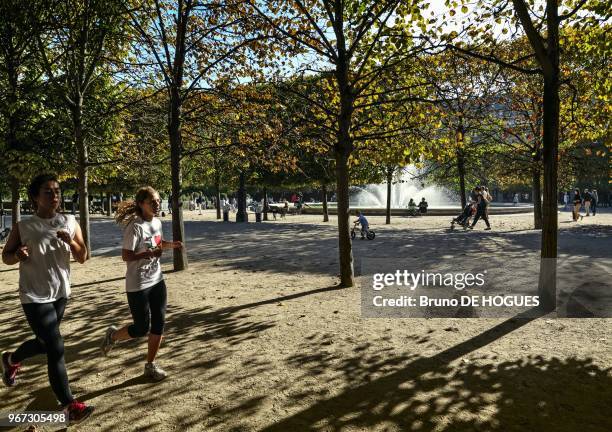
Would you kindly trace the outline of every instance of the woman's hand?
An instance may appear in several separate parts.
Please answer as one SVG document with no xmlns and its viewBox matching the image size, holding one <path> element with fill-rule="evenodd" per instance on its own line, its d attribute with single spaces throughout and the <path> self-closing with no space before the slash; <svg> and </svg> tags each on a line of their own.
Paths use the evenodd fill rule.
<svg viewBox="0 0 612 432">
<path fill-rule="evenodd" d="M 183 242 L 179 241 L 166 241 L 164 240 L 161 245 L 164 249 L 182 249 L 184 246 Z"/>
<path fill-rule="evenodd" d="M 27 260 L 29 257 L 30 252 L 28 247 L 24 245 L 18 248 L 15 252 L 15 256 L 19 262 Z"/>
<path fill-rule="evenodd" d="M 64 230 L 58 230 L 56 236 L 57 234 L 57 238 L 58 238 L 64 242 L 69 245 L 71 244 L 72 240 L 70 236 L 69 232 L 68 232 Z"/>
</svg>

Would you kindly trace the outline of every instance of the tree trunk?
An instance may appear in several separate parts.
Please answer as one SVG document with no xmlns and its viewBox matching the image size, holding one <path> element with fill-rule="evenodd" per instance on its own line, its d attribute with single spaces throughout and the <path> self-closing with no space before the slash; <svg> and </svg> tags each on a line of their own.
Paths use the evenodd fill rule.
<svg viewBox="0 0 612 432">
<path fill-rule="evenodd" d="M 173 87 L 171 94 L 169 126 L 168 126 L 171 149 L 171 172 L 172 194 L 172 232 L 174 241 L 182 241 L 185 246 L 181 249 L 173 249 L 173 266 L 175 271 L 180 271 L 188 268 L 188 264 L 185 241 L 183 213 L 182 192 L 182 180 L 181 161 L 182 147 L 181 124 L 180 113 L 181 115 L 181 104 L 179 90 Z"/>
<path fill-rule="evenodd" d="M 18 67 L 15 61 L 15 57 L 7 53 L 6 61 L 8 88 L 6 101 L 9 107 L 16 107 L 18 99 L 17 95 L 19 82 Z M 20 181 L 16 177 L 10 176 L 11 202 L 12 227 L 21 220 L 20 195 Z M 8 115 L 8 128 L 6 137 L 8 149 L 15 150 L 19 150 L 17 139 L 17 132 L 19 120 L 17 116 L 18 109 L 10 108 Z M 11 49 L 9 53 L 14 53 Z"/>
<path fill-rule="evenodd" d="M 241 171 L 239 177 L 239 187 L 237 195 L 237 207 L 236 222 L 248 222 L 248 217 L 246 211 L 246 201 L 245 180 L 245 176 L 243 171 Z"/>
<path fill-rule="evenodd" d="M 2 229 L 6 228 L 4 214 L 5 216 L 4 207 L 4 197 L 1 191 L 0 192 L 0 229 Z"/>
<path fill-rule="evenodd" d="M 327 190 L 327 184 L 323 182 L 322 187 L 322 200 L 323 218 L 323 222 L 328 222 L 329 220 L 328 204 L 327 199 L 328 201 Z"/>
<path fill-rule="evenodd" d="M 10 183 L 11 193 L 11 212 L 12 217 L 11 219 L 13 227 L 21 220 L 20 186 L 20 182 L 17 178 L 11 177 Z"/>
<path fill-rule="evenodd" d="M 221 218 L 220 197 L 220 183 L 219 176 L 218 172 L 216 172 L 215 177 L 215 201 L 216 213 L 216 217 L 219 221 Z"/>
<path fill-rule="evenodd" d="M 457 166 L 459 178 L 460 193 L 461 201 L 461 206 L 463 210 L 467 204 L 466 190 L 465 183 L 465 157 L 462 149 L 457 149 Z"/>
<path fill-rule="evenodd" d="M 533 194 L 534 216 L 534 229 L 542 229 L 542 209 L 541 186 L 541 172 L 539 156 L 538 158 L 534 158 L 532 170 Z"/>
<path fill-rule="evenodd" d="M 107 204 L 106 215 L 110 217 L 112 214 L 112 194 L 109 192 L 107 192 L 106 195 Z"/>
<path fill-rule="evenodd" d="M 91 258 L 91 245 L 90 232 L 89 209 L 88 184 L 88 149 L 84 139 L 84 133 L 82 123 L 82 96 L 77 96 L 77 102 L 72 111 L 75 144 L 77 151 L 77 162 L 79 205 L 79 222 L 82 232 L 83 238 L 87 251 L 87 256 Z"/>
<path fill-rule="evenodd" d="M 263 192 L 263 197 L 264 201 L 263 206 L 263 219 L 264 221 L 268 221 L 268 214 L 269 210 L 268 201 L 267 188 L 264 187 Z"/>
<path fill-rule="evenodd" d="M 391 222 L 391 202 L 392 184 L 394 168 L 392 167 L 388 167 L 387 170 L 387 189 L 386 212 L 386 224 L 390 224 Z"/>
<path fill-rule="evenodd" d="M 340 286 L 345 287 L 351 287 L 354 285 L 353 276 L 353 263 L 352 246 L 350 237 L 349 216 L 349 180 L 348 155 L 336 151 L 337 198 L 337 206 L 339 245 L 340 273 Z"/>
<path fill-rule="evenodd" d="M 351 134 L 352 116 L 354 108 L 354 99 L 349 81 L 349 56 L 347 52 L 343 35 L 343 28 L 342 15 L 340 10 L 339 21 L 334 23 L 337 33 L 340 37 L 338 41 L 338 58 L 335 71 L 340 99 L 340 110 L 338 118 L 336 142 L 334 151 L 336 163 L 337 213 L 338 219 L 340 275 L 340 287 L 352 287 L 354 283 L 353 258 L 349 222 L 349 190 L 350 176 L 348 163 L 353 147 Z M 339 8 L 340 2 L 335 4 Z"/>
<path fill-rule="evenodd" d="M 553 77 L 545 77 L 543 113 L 543 167 L 544 175 L 543 187 L 544 191 L 542 211 L 541 263 L 538 290 L 541 308 L 546 311 L 556 310 L 556 282 L 558 213 L 557 202 L 558 137 L 559 125 L 559 81 L 558 68 Z"/>
</svg>

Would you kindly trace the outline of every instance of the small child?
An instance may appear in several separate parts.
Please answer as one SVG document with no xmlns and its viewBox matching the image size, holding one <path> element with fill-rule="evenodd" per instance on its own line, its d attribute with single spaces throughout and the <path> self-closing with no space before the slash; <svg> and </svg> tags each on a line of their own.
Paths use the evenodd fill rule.
<svg viewBox="0 0 612 432">
<path fill-rule="evenodd" d="M 358 219 L 354 221 L 355 224 L 360 223 L 361 225 L 361 239 L 364 239 L 367 235 L 369 231 L 369 225 L 368 221 L 365 216 L 364 216 L 360 210 L 357 210 L 356 213 Z"/>
</svg>

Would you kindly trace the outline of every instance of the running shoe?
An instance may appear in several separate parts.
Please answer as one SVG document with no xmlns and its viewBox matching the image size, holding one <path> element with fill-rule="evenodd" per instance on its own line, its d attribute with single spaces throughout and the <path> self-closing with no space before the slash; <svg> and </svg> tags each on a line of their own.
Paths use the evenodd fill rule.
<svg viewBox="0 0 612 432">
<path fill-rule="evenodd" d="M 486 227 L 485 230 L 491 230 L 491 227 Z"/>
<path fill-rule="evenodd" d="M 165 371 L 157 365 L 152 362 L 145 364 L 144 372 L 144 376 L 153 380 L 154 381 L 161 381 L 167 377 L 167 372 Z"/>
<path fill-rule="evenodd" d="M 112 338 L 113 333 L 117 331 L 118 329 L 115 325 L 111 325 L 106 330 L 102 345 L 101 346 L 101 350 L 103 354 L 103 355 L 107 356 L 111 350 L 115 343 Z"/>
<path fill-rule="evenodd" d="M 64 411 L 68 417 L 69 424 L 76 424 L 81 422 L 88 418 L 92 414 L 94 410 L 94 406 L 88 406 L 85 404 L 76 400 L 74 400 L 68 405 L 64 408 Z"/>
<path fill-rule="evenodd" d="M 16 376 L 22 364 L 15 364 L 11 365 L 9 361 L 10 353 L 11 352 L 5 351 L 1 353 L 1 360 L 3 372 L 2 375 L 2 379 L 5 385 L 9 387 L 14 386 L 16 381 Z"/>
</svg>

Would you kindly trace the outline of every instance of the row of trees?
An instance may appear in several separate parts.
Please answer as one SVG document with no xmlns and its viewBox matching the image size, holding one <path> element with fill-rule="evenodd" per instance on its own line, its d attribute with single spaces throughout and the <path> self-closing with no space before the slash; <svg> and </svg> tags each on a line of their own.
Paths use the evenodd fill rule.
<svg viewBox="0 0 612 432">
<path fill-rule="evenodd" d="M 609 84 L 605 37 L 609 12 L 601 0 L 583 0 L 562 5 L 552 0 L 540 3 L 483 1 L 476 7 L 450 0 L 443 15 L 459 18 L 452 26 L 421 3 L 396 0 L 218 0 L 203 2 L 196 0 L 83 0 L 22 2 L 9 0 L 2 2 L 0 81 L 5 103 L 2 110 L 3 153 L 2 176 L 12 195 L 13 217 L 17 219 L 21 186 L 33 172 L 49 167 L 78 182 L 80 219 L 86 243 L 90 248 L 88 198 L 90 183 L 111 191 L 146 183 L 172 191 L 173 239 L 184 241 L 181 198 L 186 185 L 212 185 L 217 196 L 223 184 L 254 182 L 264 189 L 283 185 L 317 185 L 325 195 L 334 187 L 337 199 L 341 286 L 353 286 L 353 262 L 349 232 L 349 186 L 352 182 L 393 181 L 395 173 L 410 162 L 425 165 L 435 179 L 453 172 L 463 201 L 468 177 L 479 169 L 502 177 L 530 173 L 536 200 L 543 180 L 543 206 L 536 202 L 535 228 L 542 228 L 542 263 L 556 256 L 556 197 L 559 145 L 563 156 L 570 162 L 578 145 L 607 138 Z M 543 267 L 540 292 L 554 293 L 554 268 Z M 181 270 L 188 266 L 186 250 L 174 252 L 174 269 Z"/>
</svg>

